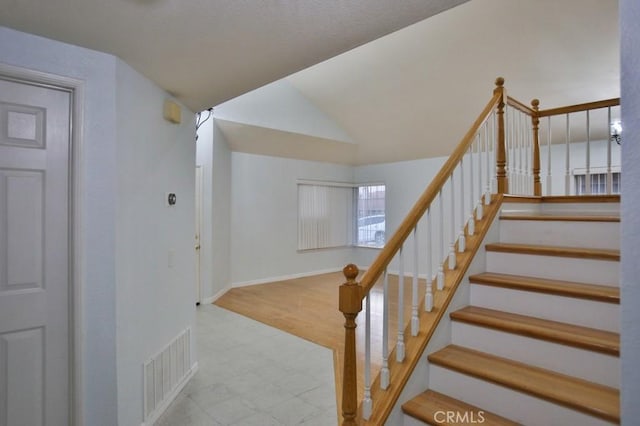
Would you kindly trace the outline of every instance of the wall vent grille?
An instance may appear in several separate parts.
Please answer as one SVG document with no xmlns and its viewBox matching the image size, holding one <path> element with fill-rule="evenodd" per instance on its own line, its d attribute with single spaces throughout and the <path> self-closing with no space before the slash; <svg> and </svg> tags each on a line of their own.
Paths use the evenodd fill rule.
<svg viewBox="0 0 640 426">
<path fill-rule="evenodd" d="M 183 331 L 176 337 L 163 349 L 144 363 L 143 369 L 144 383 L 144 417 L 145 423 L 150 419 L 156 417 L 172 399 L 177 388 L 189 377 L 191 370 L 190 362 L 191 358 L 190 350 L 191 346 L 190 337 L 191 332 L 189 328 Z"/>
</svg>

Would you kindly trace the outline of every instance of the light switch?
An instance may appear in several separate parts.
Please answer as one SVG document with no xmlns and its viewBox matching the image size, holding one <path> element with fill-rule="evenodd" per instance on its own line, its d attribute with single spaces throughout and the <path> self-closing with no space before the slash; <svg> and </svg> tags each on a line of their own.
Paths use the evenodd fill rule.
<svg viewBox="0 0 640 426">
<path fill-rule="evenodd" d="M 175 263 L 175 251 L 173 250 L 169 250 L 168 253 L 168 266 L 169 268 L 173 268 Z"/>
</svg>

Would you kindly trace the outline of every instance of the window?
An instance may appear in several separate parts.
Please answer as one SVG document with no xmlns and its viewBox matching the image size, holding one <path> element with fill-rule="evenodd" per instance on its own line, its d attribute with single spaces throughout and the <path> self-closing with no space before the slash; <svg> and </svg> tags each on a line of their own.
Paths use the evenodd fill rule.
<svg viewBox="0 0 640 426">
<path fill-rule="evenodd" d="M 298 183 L 298 250 L 319 249 L 354 245 L 372 247 L 380 247 L 384 245 L 385 237 L 385 185 L 359 185 L 332 183 Z"/>
<path fill-rule="evenodd" d="M 590 176 L 590 187 L 592 195 L 607 194 L 607 173 L 592 173 Z M 574 174 L 575 192 L 576 195 L 583 195 L 587 194 L 586 180 L 586 174 Z M 612 178 L 612 194 L 619 194 L 621 191 L 621 172 L 614 172 L 611 174 Z"/>
<path fill-rule="evenodd" d="M 355 239 L 356 245 L 365 246 L 382 247 L 385 242 L 385 225 L 386 221 L 385 214 L 385 185 L 364 185 L 356 188 L 357 194 L 357 219 L 357 234 Z"/>
</svg>

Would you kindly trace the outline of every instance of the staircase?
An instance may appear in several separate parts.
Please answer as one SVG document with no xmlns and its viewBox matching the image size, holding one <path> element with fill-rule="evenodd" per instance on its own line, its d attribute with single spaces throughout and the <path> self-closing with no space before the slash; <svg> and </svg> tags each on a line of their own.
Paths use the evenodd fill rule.
<svg viewBox="0 0 640 426">
<path fill-rule="evenodd" d="M 472 424 L 499 425 L 598 425 L 620 423 L 619 398 L 619 290 L 618 285 L 619 243 L 619 196 L 592 197 L 506 197 L 499 218 L 499 241 L 486 244 L 486 272 L 470 276 L 470 305 L 451 313 L 451 344 L 429 354 L 428 389 L 402 405 L 405 426 L 429 424 L 433 425 Z"/>
</svg>

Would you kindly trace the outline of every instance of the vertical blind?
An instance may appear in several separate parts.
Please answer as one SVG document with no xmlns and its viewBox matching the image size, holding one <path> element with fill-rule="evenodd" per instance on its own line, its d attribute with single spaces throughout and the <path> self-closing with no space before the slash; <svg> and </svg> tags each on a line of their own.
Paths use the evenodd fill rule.
<svg viewBox="0 0 640 426">
<path fill-rule="evenodd" d="M 354 189 L 349 186 L 334 186 L 322 184 L 298 184 L 298 249 L 303 250 L 345 246 L 351 245 L 353 240 L 354 196 Z"/>
</svg>

